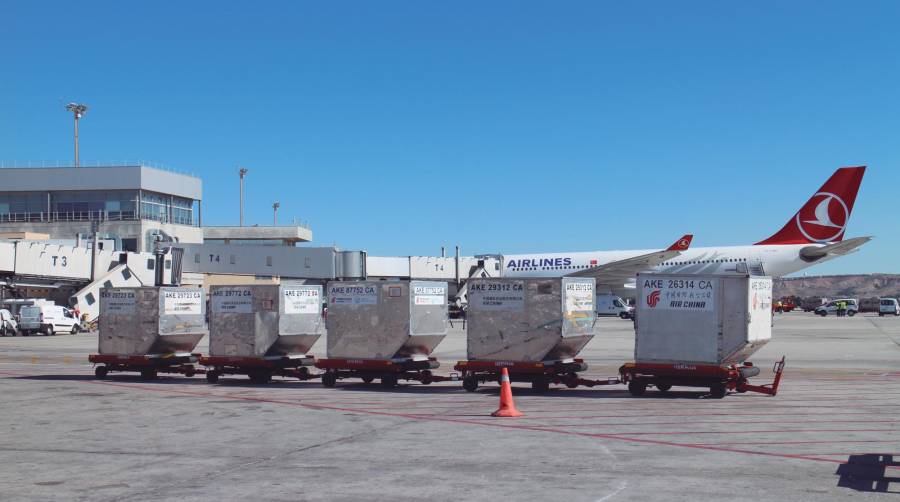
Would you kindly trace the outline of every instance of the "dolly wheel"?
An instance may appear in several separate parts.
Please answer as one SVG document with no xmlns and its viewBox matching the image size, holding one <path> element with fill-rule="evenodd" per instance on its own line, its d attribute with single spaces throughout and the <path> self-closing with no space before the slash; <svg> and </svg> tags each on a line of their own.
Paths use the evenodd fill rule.
<svg viewBox="0 0 900 502">
<path fill-rule="evenodd" d="M 710 385 L 710 396 L 715 399 L 721 399 L 725 397 L 727 392 L 727 388 L 725 384 L 721 384 Z"/>
<path fill-rule="evenodd" d="M 307 367 L 300 367 L 297 371 L 297 378 L 302 381 L 310 379 L 310 375 L 309 370 Z"/>
<path fill-rule="evenodd" d="M 667 392 L 671 389 L 672 385 L 671 384 L 663 383 L 659 383 L 655 385 L 657 389 L 661 392 Z"/>
<path fill-rule="evenodd" d="M 270 382 L 272 376 L 270 372 L 263 370 L 259 370 L 250 373 L 249 376 L 251 383 L 258 384 L 266 384 Z"/>
<path fill-rule="evenodd" d="M 153 380 L 157 378 L 157 371 L 153 369 L 145 369 L 141 370 L 141 378 L 145 380 Z"/>
<path fill-rule="evenodd" d="M 208 383 L 212 384 L 216 384 L 218 381 L 220 376 L 218 372 L 212 371 L 210 371 L 206 373 L 206 379 Z"/>
<path fill-rule="evenodd" d="M 335 373 L 331 371 L 326 371 L 322 376 L 322 382 L 325 387 L 334 387 L 337 381 L 337 377 Z"/>
<path fill-rule="evenodd" d="M 95 369 L 95 377 L 99 379 L 105 379 L 108 373 L 108 369 L 107 366 L 103 365 L 101 366 L 97 366 Z"/>
<path fill-rule="evenodd" d="M 646 383 L 634 380 L 628 383 L 628 389 L 631 395 L 635 397 L 639 397 L 644 395 L 647 387 Z"/>
<path fill-rule="evenodd" d="M 193 366 L 189 366 L 184 369 L 184 375 L 187 377 L 193 377 L 195 374 L 195 370 Z"/>
<path fill-rule="evenodd" d="M 462 384 L 464 389 L 469 392 L 473 392 L 477 389 L 478 385 L 478 381 L 475 376 L 471 375 L 463 377 Z"/>
<path fill-rule="evenodd" d="M 374 377 L 370 376 L 361 377 L 363 383 L 368 384 L 372 383 L 374 381 Z"/>
<path fill-rule="evenodd" d="M 541 393 L 549 391 L 550 384 L 549 380 L 544 378 L 537 378 L 532 381 L 532 387 L 533 391 Z"/>
<path fill-rule="evenodd" d="M 396 387 L 398 383 L 397 376 L 392 374 L 385 374 L 381 379 L 381 386 L 386 389 L 392 389 Z"/>
<path fill-rule="evenodd" d="M 568 388 L 573 389 L 578 387 L 579 383 L 579 376 L 575 373 L 571 373 L 566 376 L 565 384 Z"/>
<path fill-rule="evenodd" d="M 433 375 L 431 371 L 429 370 L 424 370 L 420 372 L 420 382 L 425 385 L 430 385 L 433 381 Z"/>
</svg>

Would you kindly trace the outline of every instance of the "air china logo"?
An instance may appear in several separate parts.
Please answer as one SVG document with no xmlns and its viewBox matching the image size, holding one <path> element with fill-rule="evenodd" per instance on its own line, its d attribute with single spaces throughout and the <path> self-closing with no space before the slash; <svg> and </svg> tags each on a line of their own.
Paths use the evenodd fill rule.
<svg viewBox="0 0 900 502">
<path fill-rule="evenodd" d="M 809 201 L 796 215 L 796 223 L 801 233 L 809 240 L 822 243 L 831 242 L 839 238 L 845 230 L 849 217 L 849 210 L 845 202 L 837 195 L 827 192 L 818 192 Z"/>
<path fill-rule="evenodd" d="M 655 308 L 659 302 L 660 296 L 660 290 L 656 290 L 646 297 L 647 305 L 651 308 Z"/>
</svg>

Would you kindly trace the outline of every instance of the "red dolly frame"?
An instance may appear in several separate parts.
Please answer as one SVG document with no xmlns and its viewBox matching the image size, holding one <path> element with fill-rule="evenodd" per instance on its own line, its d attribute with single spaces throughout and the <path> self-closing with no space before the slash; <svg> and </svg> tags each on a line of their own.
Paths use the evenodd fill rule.
<svg viewBox="0 0 900 502">
<path fill-rule="evenodd" d="M 194 366 L 201 356 L 193 354 L 172 354 L 128 355 L 90 354 L 88 358 L 89 362 L 95 364 L 95 377 L 103 380 L 109 372 L 139 372 L 142 378 L 150 380 L 156 378 L 159 373 L 167 373 L 180 374 L 189 377 L 206 372 Z"/>
<path fill-rule="evenodd" d="M 320 359 L 316 361 L 315 366 L 325 371 L 321 374 L 322 382 L 325 387 L 334 387 L 337 381 L 346 378 L 359 378 L 365 383 L 372 383 L 377 377 L 384 388 L 391 389 L 397 386 L 399 380 L 416 381 L 426 385 L 435 382 L 457 380 L 458 375 L 442 376 L 434 375 L 431 370 L 439 368 L 440 364 L 435 358 L 430 357 L 426 359 L 396 359 L 392 360 L 344 358 Z"/>
<path fill-rule="evenodd" d="M 600 385 L 614 385 L 622 382 L 617 378 L 610 378 L 602 380 L 591 380 L 578 377 L 578 371 L 587 371 L 587 366 L 581 358 L 562 361 L 546 361 L 540 362 L 528 361 L 459 361 L 453 369 L 462 372 L 462 381 L 464 389 L 470 392 L 474 392 L 480 383 L 491 381 L 499 381 L 502 368 L 507 368 L 511 381 L 522 381 L 531 382 L 534 391 L 542 392 L 548 390 L 550 384 L 563 384 L 570 388 L 581 386 L 593 387 Z"/>
<path fill-rule="evenodd" d="M 719 399 L 724 397 L 730 389 L 739 393 L 756 392 L 773 396 L 777 394 L 785 364 L 784 356 L 772 367 L 775 375 L 773 383 L 764 385 L 750 385 L 748 379 L 759 374 L 759 368 L 747 361 L 740 365 L 716 366 L 712 365 L 641 363 L 626 363 L 619 370 L 622 382 L 628 385 L 629 392 L 636 397 L 643 395 L 648 386 L 652 385 L 662 392 L 668 392 L 672 386 L 709 387 L 711 397 Z"/>
<path fill-rule="evenodd" d="M 318 378 L 319 374 L 310 374 L 309 367 L 314 365 L 315 361 L 314 357 L 310 355 L 296 355 L 292 356 L 247 357 L 235 356 L 204 356 L 200 358 L 200 363 L 209 368 L 205 371 L 208 383 L 217 383 L 220 375 L 247 375 L 253 383 L 262 384 L 271 382 L 272 376 L 280 376 L 290 378 L 296 378 L 302 381 Z"/>
</svg>

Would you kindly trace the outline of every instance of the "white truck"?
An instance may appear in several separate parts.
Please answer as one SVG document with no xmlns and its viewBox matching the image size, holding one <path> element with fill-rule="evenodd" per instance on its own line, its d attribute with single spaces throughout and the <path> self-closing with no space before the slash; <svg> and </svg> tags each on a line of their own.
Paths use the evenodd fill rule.
<svg viewBox="0 0 900 502">
<path fill-rule="evenodd" d="M 596 311 L 598 316 L 616 316 L 622 319 L 632 319 L 634 316 L 634 307 L 627 304 L 627 302 L 618 296 L 610 294 L 601 293 L 596 295 Z"/>
<path fill-rule="evenodd" d="M 76 334 L 83 329 L 74 312 L 67 308 L 53 304 L 42 303 L 24 307 L 19 311 L 19 330 L 24 336 L 40 333 L 47 336 L 63 333 Z"/>
</svg>

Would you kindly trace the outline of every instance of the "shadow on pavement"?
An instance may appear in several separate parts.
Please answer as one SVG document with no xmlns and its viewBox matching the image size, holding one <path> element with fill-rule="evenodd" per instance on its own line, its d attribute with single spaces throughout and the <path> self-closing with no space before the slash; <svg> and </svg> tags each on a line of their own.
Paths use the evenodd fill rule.
<svg viewBox="0 0 900 502">
<path fill-rule="evenodd" d="M 847 463 L 839 466 L 836 473 L 839 477 L 838 487 L 849 488 L 856 491 L 900 494 L 900 461 L 894 460 L 894 454 L 858 454 L 860 455 L 849 455 Z M 888 467 L 892 467 L 893 476 L 886 476 Z"/>
</svg>

